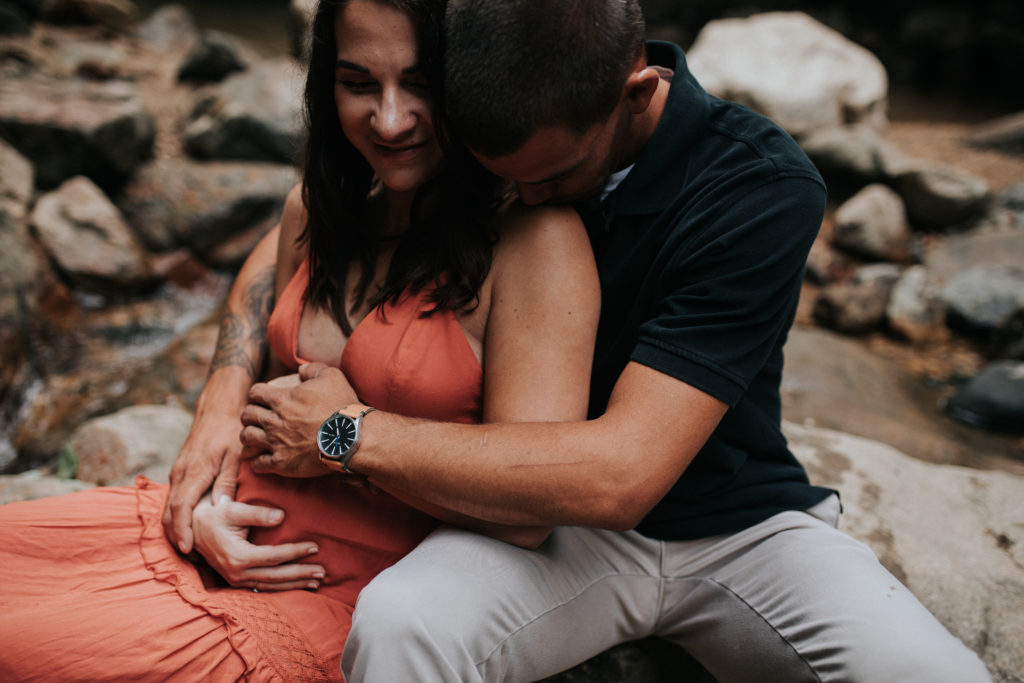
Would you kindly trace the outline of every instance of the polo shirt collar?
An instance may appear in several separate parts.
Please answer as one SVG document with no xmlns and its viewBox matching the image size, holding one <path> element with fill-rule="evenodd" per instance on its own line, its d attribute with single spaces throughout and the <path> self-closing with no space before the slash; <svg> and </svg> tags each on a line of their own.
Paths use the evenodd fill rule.
<svg viewBox="0 0 1024 683">
<path fill-rule="evenodd" d="M 676 44 L 659 41 L 647 41 L 648 60 L 649 64 L 667 67 L 674 72 L 664 110 L 652 136 L 637 159 L 632 171 L 615 191 L 615 213 L 619 215 L 637 215 L 657 213 L 665 209 L 678 194 L 686 171 L 681 159 L 703 132 L 710 104 L 710 97 L 688 70 L 684 53 Z"/>
</svg>

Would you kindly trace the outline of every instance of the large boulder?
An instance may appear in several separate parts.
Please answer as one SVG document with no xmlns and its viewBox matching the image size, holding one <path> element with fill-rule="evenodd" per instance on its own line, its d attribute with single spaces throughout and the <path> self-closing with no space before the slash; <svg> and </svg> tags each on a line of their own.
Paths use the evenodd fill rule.
<svg viewBox="0 0 1024 683">
<path fill-rule="evenodd" d="M 955 635 L 982 658 L 996 681 L 1020 681 L 1019 673 L 1024 670 L 1024 613 L 1020 609 L 1024 595 L 1024 501 L 1024 477 L 1013 474 L 923 463 L 881 443 L 829 430 L 808 428 L 789 423 L 784 428 L 792 449 L 808 470 L 813 483 L 838 489 L 845 510 L 839 527 L 871 547 L 884 565 Z"/>
<path fill-rule="evenodd" d="M 16 148 L 35 165 L 37 183 L 44 188 L 50 188 L 75 175 L 86 175 L 105 188 L 118 185 L 150 154 L 155 136 L 155 123 L 139 99 L 135 86 L 125 82 L 97 82 L 78 80 L 57 80 L 37 76 L 23 79 L 0 79 L 0 136 Z"/>
<path fill-rule="evenodd" d="M 245 233 L 255 226 L 264 229 L 278 218 L 287 193 L 299 181 L 296 169 L 291 165 L 253 162 L 223 161 L 203 162 L 175 159 L 164 159 L 144 165 L 126 186 L 119 201 L 119 205 L 126 218 L 150 249 L 158 252 L 185 245 L 206 259 L 214 247 L 232 236 Z"/>
<path fill-rule="evenodd" d="M 739 102 L 770 117 L 794 136 L 801 136 L 821 128 L 862 123 L 881 129 L 886 123 L 888 78 L 883 64 L 867 50 L 803 13 L 795 12 L 772 12 L 741 19 L 726 19 L 708 22 L 687 53 L 690 70 L 707 90 L 723 98 Z"/>
<path fill-rule="evenodd" d="M 100 189 L 87 178 L 79 176 L 67 181 L 54 191 L 41 197 L 34 208 L 31 219 L 33 227 L 52 258 L 69 278 L 79 286 L 100 291 L 118 291 L 124 289 L 137 289 L 151 282 L 152 275 L 143 247 L 118 210 Z"/>
<path fill-rule="evenodd" d="M 169 406 L 148 405 L 129 407 L 115 413 L 88 421 L 75 430 L 68 443 L 78 463 L 76 478 L 83 481 L 104 485 L 124 485 L 130 483 L 137 474 L 145 474 L 158 481 L 167 481 L 168 473 L 187 436 L 192 423 L 192 414 L 182 409 Z"/>
<path fill-rule="evenodd" d="M 304 129 L 301 112 L 303 75 L 295 61 L 283 59 L 263 62 L 245 71 L 231 75 L 221 83 L 199 94 L 193 113 L 184 130 L 184 146 L 191 155 L 200 159 L 228 159 L 296 163 L 303 139 Z"/>
</svg>

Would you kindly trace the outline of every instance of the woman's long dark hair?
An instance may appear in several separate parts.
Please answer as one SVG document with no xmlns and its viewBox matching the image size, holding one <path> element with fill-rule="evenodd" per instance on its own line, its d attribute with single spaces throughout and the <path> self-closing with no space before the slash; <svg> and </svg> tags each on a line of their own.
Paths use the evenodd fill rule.
<svg viewBox="0 0 1024 683">
<path fill-rule="evenodd" d="M 415 293 L 431 286 L 432 311 L 472 309 L 490 268 L 495 237 L 486 224 L 499 199 L 499 181 L 480 166 L 464 146 L 447 141 L 443 128 L 441 45 L 445 0 L 372 0 L 393 6 L 409 16 L 417 34 L 419 67 L 432 89 L 435 130 L 444 143 L 445 164 L 439 175 L 417 191 L 410 228 L 396 248 L 380 292 L 369 292 L 381 239 L 366 217 L 366 203 L 374 181 L 372 168 L 345 136 L 339 122 L 334 93 L 336 57 L 335 19 L 338 11 L 348 0 L 320 0 L 313 19 L 310 59 L 304 93 L 307 139 L 303 169 L 303 197 L 309 220 L 300 239 L 307 244 L 310 257 L 309 301 L 315 306 L 330 309 L 347 336 L 352 331 L 346 309 L 346 281 L 353 263 L 361 267 L 352 310 L 368 300 L 374 307 L 398 300 L 409 288 Z"/>
</svg>

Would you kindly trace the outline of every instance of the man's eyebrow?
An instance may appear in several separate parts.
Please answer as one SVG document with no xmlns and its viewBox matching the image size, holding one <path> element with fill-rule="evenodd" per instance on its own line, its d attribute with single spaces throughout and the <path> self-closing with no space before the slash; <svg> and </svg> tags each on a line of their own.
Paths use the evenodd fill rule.
<svg viewBox="0 0 1024 683">
<path fill-rule="evenodd" d="M 365 66 L 343 59 L 338 59 L 336 63 L 336 69 L 345 69 L 367 74 L 371 71 Z M 403 69 L 401 73 L 405 75 L 421 72 L 420 64 L 416 64 Z"/>
</svg>

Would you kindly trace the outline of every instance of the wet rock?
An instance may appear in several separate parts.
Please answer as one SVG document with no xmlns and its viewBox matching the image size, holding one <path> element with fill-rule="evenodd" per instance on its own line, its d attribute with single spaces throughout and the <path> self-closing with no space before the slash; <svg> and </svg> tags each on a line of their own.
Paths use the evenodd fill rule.
<svg viewBox="0 0 1024 683">
<path fill-rule="evenodd" d="M 977 375 L 969 380 L 944 406 L 950 414 L 966 423 L 986 429 L 1016 433 L 1024 433 L 1024 361 L 1004 360 L 989 364 Z"/>
<path fill-rule="evenodd" d="M 890 295 L 901 273 L 901 268 L 894 264 L 872 264 L 858 269 L 851 280 L 827 285 L 822 291 L 813 309 L 814 319 L 824 326 L 849 334 L 861 334 L 881 327 L 886 318 L 886 311 Z"/>
<path fill-rule="evenodd" d="M 930 277 L 926 267 L 914 264 L 903 272 L 892 291 L 886 310 L 889 327 L 913 342 L 919 344 L 944 337 L 945 328 L 945 312 L 939 293 L 939 289 Z"/>
<path fill-rule="evenodd" d="M 902 262 L 909 260 L 911 243 L 911 232 L 902 198 L 886 186 L 876 183 L 865 187 L 837 210 L 833 238 L 834 244 L 869 259 Z"/>
<path fill-rule="evenodd" d="M 884 444 L 836 432 L 805 428 L 787 422 L 783 429 L 795 454 L 808 469 L 812 482 L 839 490 L 844 508 L 840 528 L 870 546 L 885 566 L 912 591 L 951 633 L 980 655 L 996 681 L 1014 681 L 1024 668 L 1024 615 L 1019 608 L 1024 589 L 1024 515 L 1024 477 L 1006 473 L 924 463 L 911 458 Z"/>
<path fill-rule="evenodd" d="M 202 257 L 224 241 L 258 226 L 266 227 L 276 222 L 288 192 L 299 181 L 296 169 L 289 165 L 248 162 L 203 162 L 165 159 L 144 165 L 123 190 L 119 205 L 129 223 L 153 251 L 161 251 L 186 245 Z"/>
<path fill-rule="evenodd" d="M 178 4 L 166 4 L 158 7 L 143 21 L 134 30 L 135 37 L 157 52 L 166 53 L 177 52 L 185 50 L 197 41 L 199 33 L 194 20 L 192 16 L 186 8 Z"/>
<path fill-rule="evenodd" d="M 940 230 L 958 227 L 968 221 L 981 217 L 988 209 L 993 195 L 986 181 L 971 174 L 944 165 L 915 160 L 908 162 L 901 168 L 893 169 L 893 183 L 906 204 L 908 214 L 913 224 L 927 229 Z"/>
<path fill-rule="evenodd" d="M 1012 153 L 1024 151 L 1024 111 L 1022 111 L 987 122 L 976 126 L 969 131 L 965 138 L 968 143 L 975 146 L 993 148 Z"/>
<path fill-rule="evenodd" d="M 205 31 L 184 59 L 178 71 L 177 80 L 197 84 L 205 84 L 219 82 L 232 73 L 245 70 L 246 62 L 242 59 L 235 41 L 230 36 L 214 31 Z"/>
<path fill-rule="evenodd" d="M 102 485 L 129 485 L 136 475 L 144 473 L 157 481 L 166 481 L 170 468 L 186 438 L 192 422 L 192 414 L 176 407 L 150 405 L 130 407 L 113 414 L 91 420 L 80 426 L 71 436 L 69 444 L 78 461 L 77 479 Z"/>
<path fill-rule="evenodd" d="M 48 475 L 38 470 L 33 470 L 15 475 L 0 475 L 0 504 L 4 504 L 66 494 L 94 487 L 92 483 Z"/>
<path fill-rule="evenodd" d="M 129 0 L 46 0 L 42 3 L 40 20 L 54 24 L 96 24 L 115 29 L 126 29 L 138 20 L 138 7 Z"/>
<path fill-rule="evenodd" d="M 150 283 L 152 276 L 143 247 L 130 229 L 119 211 L 95 184 L 82 175 L 67 181 L 56 190 L 41 197 L 32 213 L 31 222 L 43 245 L 62 271 L 78 286 L 96 291 L 116 291 L 124 289 L 137 289 Z"/>
<path fill-rule="evenodd" d="M 198 97 L 196 107 L 184 131 L 183 140 L 186 150 L 198 159 L 227 159 L 265 161 L 295 164 L 304 134 L 301 112 L 302 73 L 297 65 L 288 59 L 261 63 L 244 72 L 235 74 Z"/>
<path fill-rule="evenodd" d="M 0 80 L 0 135 L 35 164 L 36 179 L 41 187 L 50 188 L 75 175 L 86 175 L 98 184 L 108 188 L 122 182 L 151 151 L 155 134 L 154 121 L 143 106 L 134 87 L 126 82 L 96 82 L 77 80 L 57 80 L 37 76 L 28 78 Z"/>
<path fill-rule="evenodd" d="M 793 135 L 799 137 L 820 128 L 861 123 L 879 128 L 886 124 L 888 78 L 883 65 L 873 54 L 805 14 L 797 12 L 772 12 L 741 19 L 726 19 L 708 22 L 687 53 L 688 67 L 707 90 L 725 99 L 737 101 L 770 117 Z"/>
<path fill-rule="evenodd" d="M 1001 356 L 1024 352 L 1024 269 L 979 266 L 967 269 L 957 275 L 944 286 L 940 295 L 946 307 L 947 322 L 951 328 L 980 339 L 991 355 Z"/>
</svg>

